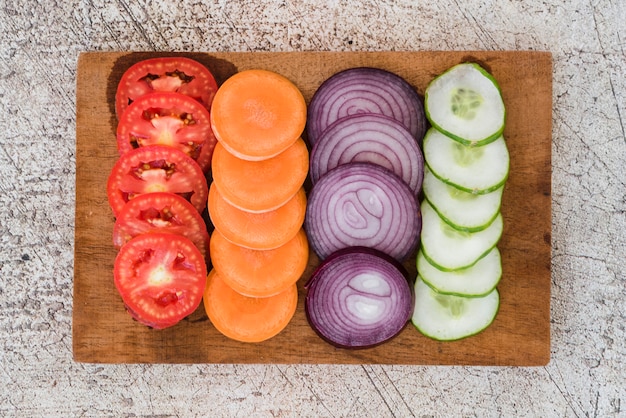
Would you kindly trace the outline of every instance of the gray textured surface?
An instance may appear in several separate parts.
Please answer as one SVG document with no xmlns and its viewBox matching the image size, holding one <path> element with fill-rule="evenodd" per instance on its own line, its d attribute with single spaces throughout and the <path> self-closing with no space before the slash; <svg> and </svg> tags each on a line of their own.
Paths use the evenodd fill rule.
<svg viewBox="0 0 626 418">
<path fill-rule="evenodd" d="M 0 285 L 0 416 L 16 416 L 392 416 L 626 416 L 626 280 L 624 271 L 626 250 L 626 3 L 621 0 L 526 1 L 446 0 L 421 4 L 410 0 L 359 1 L 355 0 L 163 2 L 95 0 L 72 2 L 0 1 Z M 509 368 L 336 366 L 142 365 L 107 366 L 73 363 L 71 351 L 75 149 L 75 82 L 77 53 L 88 50 L 282 51 L 303 50 L 415 50 L 419 49 L 549 50 L 554 54 L 553 141 L 553 207 L 552 358 L 545 368 Z"/>
</svg>

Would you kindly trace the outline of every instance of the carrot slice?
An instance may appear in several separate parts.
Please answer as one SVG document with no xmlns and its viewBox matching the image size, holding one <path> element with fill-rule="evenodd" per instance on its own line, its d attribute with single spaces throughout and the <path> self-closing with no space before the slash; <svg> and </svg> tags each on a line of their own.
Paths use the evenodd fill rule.
<svg viewBox="0 0 626 418">
<path fill-rule="evenodd" d="M 219 192 L 213 182 L 209 191 L 208 205 L 210 218 L 215 228 L 220 231 L 225 238 L 234 244 L 253 249 L 265 250 L 274 249 L 283 245 L 293 238 L 303 226 L 306 209 L 306 194 L 302 187 L 292 198 L 279 208 L 271 211 L 260 213 L 255 213 L 244 211 L 228 203 Z"/>
<path fill-rule="evenodd" d="M 274 157 L 260 161 L 251 161 L 240 159 L 226 150 L 222 143 L 218 143 L 214 150 L 212 162 L 213 180 L 221 195 L 231 204 L 243 210 L 254 212 L 262 212 L 275 209 L 284 204 L 302 187 L 308 173 L 309 163 L 309 154 L 305 142 L 300 138 L 284 151 Z"/>
<path fill-rule="evenodd" d="M 290 80 L 283 76 L 267 70 L 253 69 L 240 72 L 227 79 L 218 90 L 212 103 L 211 120 L 214 134 L 231 153 L 243 159 L 260 160 L 272 157 L 285 150 L 297 140 L 304 130 L 306 122 L 306 104 L 301 92 Z"/>
<path fill-rule="evenodd" d="M 213 232 L 210 244 L 210 251 L 213 267 L 224 281 L 237 292 L 250 297 L 268 297 L 279 293 L 294 285 L 304 272 L 308 263 L 309 253 L 309 248 L 305 230 L 301 229 L 296 236 L 282 246 L 271 250 L 257 250 L 249 249 L 230 243 L 217 229 Z"/>
<path fill-rule="evenodd" d="M 238 341 L 251 343 L 264 341 L 273 337 L 279 333 L 288 325 L 296 310 L 298 298 L 297 285 L 294 284 L 286 290 L 274 296 L 263 298 L 257 298 L 241 295 L 228 286 L 221 278 L 214 268 L 209 272 L 203 300 L 205 310 L 209 319 L 218 331 L 227 337 Z"/>
</svg>

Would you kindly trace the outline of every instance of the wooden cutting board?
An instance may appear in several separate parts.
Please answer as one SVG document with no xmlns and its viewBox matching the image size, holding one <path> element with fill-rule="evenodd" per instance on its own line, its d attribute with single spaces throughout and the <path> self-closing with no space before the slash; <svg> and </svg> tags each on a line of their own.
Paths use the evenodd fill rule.
<svg viewBox="0 0 626 418">
<path fill-rule="evenodd" d="M 305 52 L 283 53 L 84 53 L 79 56 L 77 78 L 75 263 L 73 317 L 73 351 L 75 361 L 97 363 L 319 363 L 453 365 L 545 365 L 550 357 L 551 179 L 552 55 L 546 52 L 497 52 Z M 377 347 L 359 350 L 336 349 L 323 341 L 310 329 L 303 312 L 304 284 L 319 261 L 312 253 L 308 268 L 299 282 L 299 303 L 296 315 L 286 329 L 277 336 L 263 343 L 249 344 L 229 340 L 214 329 L 201 306 L 194 314 L 170 329 L 155 331 L 134 322 L 126 312 L 113 284 L 112 269 L 116 253 L 111 241 L 114 220 L 107 201 L 105 186 L 110 171 L 118 156 L 115 138 L 114 96 L 117 84 L 124 70 L 141 59 L 167 55 L 183 55 L 198 60 L 212 70 L 219 84 L 239 70 L 259 68 L 275 71 L 291 79 L 300 89 L 308 102 L 321 82 L 339 70 L 359 66 L 379 67 L 396 73 L 405 78 L 421 94 L 434 77 L 453 65 L 465 61 L 478 62 L 499 81 L 507 111 L 505 135 L 511 156 L 510 176 L 505 189 L 502 207 L 505 229 L 499 245 L 503 262 L 503 277 L 499 286 L 501 305 L 497 318 L 487 330 L 475 336 L 455 342 L 436 342 L 421 335 L 410 323 L 396 339 Z M 413 258 L 405 264 L 414 278 L 416 272 Z"/>
</svg>

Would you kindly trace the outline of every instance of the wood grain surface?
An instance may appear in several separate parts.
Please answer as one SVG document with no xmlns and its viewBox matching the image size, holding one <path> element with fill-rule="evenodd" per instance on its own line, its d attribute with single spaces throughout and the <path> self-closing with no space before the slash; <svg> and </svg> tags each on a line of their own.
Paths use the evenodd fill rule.
<svg viewBox="0 0 626 418">
<path fill-rule="evenodd" d="M 503 262 L 503 277 L 499 286 L 501 305 L 497 318 L 487 330 L 475 336 L 456 342 L 437 342 L 424 337 L 410 324 L 392 341 L 374 348 L 359 350 L 336 349 L 320 339 L 309 327 L 303 309 L 304 283 L 319 261 L 312 253 L 308 269 L 299 282 L 300 301 L 297 312 L 290 324 L 281 334 L 263 343 L 245 344 L 227 339 L 215 330 L 201 307 L 191 316 L 170 329 L 155 331 L 135 323 L 126 312 L 113 283 L 112 268 L 116 252 L 110 239 L 114 220 L 107 201 L 105 186 L 108 175 L 118 156 L 115 139 L 114 93 L 123 70 L 139 60 L 160 55 L 155 53 L 81 53 L 78 62 L 76 109 L 76 208 L 73 322 L 72 326 L 74 359 L 79 362 L 102 363 L 254 363 L 512 365 L 530 366 L 547 364 L 550 354 L 551 181 L 552 57 L 548 52 L 506 52 L 375 52 L 207 53 L 180 54 L 196 59 L 208 67 L 220 83 L 237 71 L 253 68 L 263 68 L 283 74 L 298 86 L 308 102 L 321 82 L 339 70 L 357 66 L 373 66 L 393 71 L 408 80 L 422 95 L 429 80 L 458 62 L 473 61 L 482 64 L 499 82 L 507 110 L 505 135 L 511 156 L 511 173 L 504 192 L 502 211 L 505 227 L 499 246 Z M 411 274 L 415 275 L 414 258 L 405 263 Z"/>
</svg>

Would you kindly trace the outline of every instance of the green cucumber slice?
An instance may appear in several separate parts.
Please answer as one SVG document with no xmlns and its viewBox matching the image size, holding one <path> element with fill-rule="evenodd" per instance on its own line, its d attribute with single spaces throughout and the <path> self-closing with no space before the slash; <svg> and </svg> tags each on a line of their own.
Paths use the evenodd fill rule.
<svg viewBox="0 0 626 418">
<path fill-rule="evenodd" d="M 494 78 L 480 66 L 474 63 L 463 63 L 453 67 L 437 77 L 428 85 L 425 91 L 425 113 L 432 126 L 461 143 L 468 145 L 484 145 L 497 139 L 503 133 L 505 121 L 505 108 L 500 89 Z"/>
<path fill-rule="evenodd" d="M 487 328 L 493 321 L 498 313 L 500 300 L 497 288 L 483 297 L 475 298 L 469 298 L 438 293 L 425 284 L 419 275 L 415 284 L 415 303 L 414 312 L 411 319 L 413 324 L 421 333 L 430 338 L 441 341 L 449 341 L 462 339 L 476 334 Z"/>
<path fill-rule="evenodd" d="M 424 200 L 421 205 L 422 224 L 421 237 L 421 250 L 428 261 L 437 268 L 444 271 L 452 271 L 470 267 L 475 264 L 493 248 L 497 245 L 503 230 L 503 220 L 500 212 L 488 228 L 477 232 L 467 232 L 454 229 L 441 219 L 428 201 Z"/>
<path fill-rule="evenodd" d="M 432 173 L 444 182 L 464 191 L 476 194 L 482 194 L 489 193 L 501 187 L 508 178 L 510 157 L 506 143 L 502 136 L 493 142 L 484 146 L 474 147 L 466 146 L 448 137 L 432 127 L 427 133 L 423 142 L 424 159 Z"/>
<path fill-rule="evenodd" d="M 442 294 L 470 297 L 478 297 L 483 296 L 489 293 L 496 287 L 500 280 L 502 275 L 502 266 L 500 253 L 497 247 L 494 247 L 486 256 L 482 258 L 475 264 L 469 268 L 448 272 L 441 271 L 427 261 L 421 250 L 418 252 L 416 265 L 418 273 L 426 284 L 438 292 Z"/>
<path fill-rule="evenodd" d="M 426 165 L 424 169 L 423 188 L 424 196 L 441 218 L 454 228 L 462 231 L 475 232 L 485 229 L 494 221 L 500 209 L 504 185 L 487 194 L 476 194 L 467 192 L 445 183 L 432 174 L 431 170 Z"/>
</svg>

